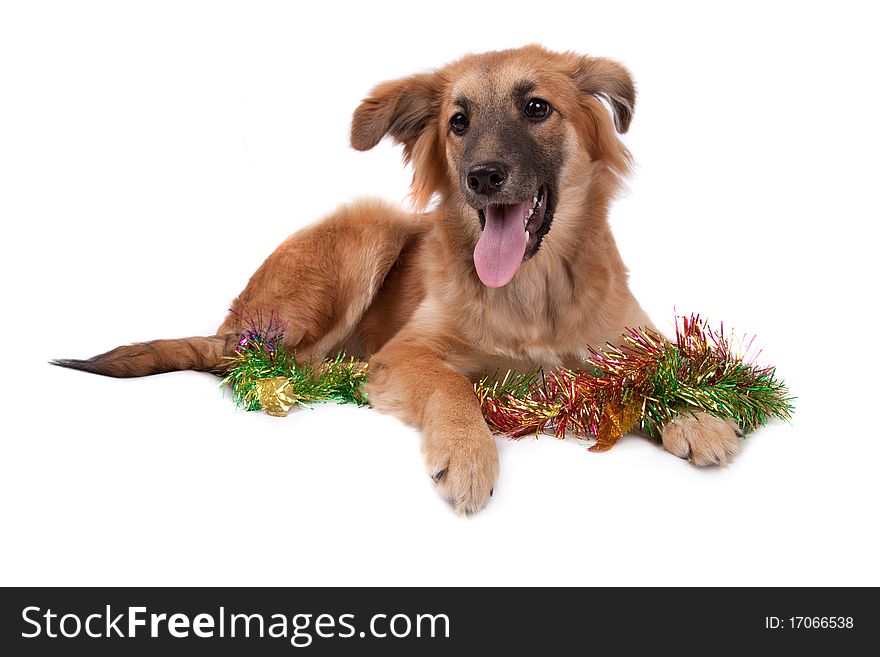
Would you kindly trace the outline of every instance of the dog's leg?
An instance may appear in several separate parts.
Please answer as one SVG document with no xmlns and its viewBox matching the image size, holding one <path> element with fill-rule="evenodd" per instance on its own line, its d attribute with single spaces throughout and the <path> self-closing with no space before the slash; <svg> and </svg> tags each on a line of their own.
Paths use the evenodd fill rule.
<svg viewBox="0 0 880 657">
<path fill-rule="evenodd" d="M 704 412 L 684 412 L 667 423 L 662 429 L 662 442 L 665 449 L 675 455 L 688 460 L 697 466 L 727 465 L 739 451 L 742 438 L 742 433 L 735 421 L 721 419 Z"/>
<path fill-rule="evenodd" d="M 283 242 L 254 273 L 245 289 L 233 303 L 230 313 L 217 333 L 237 335 L 254 324 L 271 320 L 284 328 L 285 347 L 296 350 L 297 360 L 316 362 L 335 354 L 352 334 L 405 248 L 414 244 L 424 229 L 410 214 L 382 202 L 367 200 L 343 206 L 320 222 L 296 233 Z"/>
<path fill-rule="evenodd" d="M 422 430 L 422 450 L 429 476 L 433 479 L 439 492 L 462 514 L 472 513 L 483 507 L 492 493 L 499 471 L 499 460 L 494 438 L 484 420 L 471 382 L 446 364 L 435 349 L 394 339 L 376 354 L 369 362 L 370 379 L 367 389 L 369 402 L 380 411 L 390 413 Z"/>
</svg>

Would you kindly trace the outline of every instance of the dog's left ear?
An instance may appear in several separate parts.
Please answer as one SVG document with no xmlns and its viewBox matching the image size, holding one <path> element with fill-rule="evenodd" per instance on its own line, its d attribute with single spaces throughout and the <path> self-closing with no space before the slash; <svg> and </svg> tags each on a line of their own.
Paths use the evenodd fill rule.
<svg viewBox="0 0 880 657">
<path fill-rule="evenodd" d="M 621 134 L 627 131 L 631 122 L 635 104 L 635 87 L 630 73 L 624 66 L 610 59 L 593 57 L 576 56 L 570 76 L 582 93 L 602 99 L 610 105 L 613 115 L 616 129 Z"/>
<path fill-rule="evenodd" d="M 378 144 L 385 135 L 389 135 L 404 147 L 404 162 L 413 162 L 414 174 L 412 185 L 412 196 L 414 204 L 420 208 L 426 206 L 434 193 L 444 185 L 445 175 L 441 165 L 446 159 L 440 150 L 438 133 L 436 126 L 440 110 L 441 77 L 436 73 L 426 73 L 384 83 L 373 89 L 369 97 L 364 99 L 353 115 L 350 138 L 351 144 L 355 149 L 362 151 L 369 150 Z"/>
</svg>

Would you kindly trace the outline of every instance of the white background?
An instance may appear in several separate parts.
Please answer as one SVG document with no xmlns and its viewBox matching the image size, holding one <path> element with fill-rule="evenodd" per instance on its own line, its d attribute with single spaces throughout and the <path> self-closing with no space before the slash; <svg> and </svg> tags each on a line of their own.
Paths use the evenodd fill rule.
<svg viewBox="0 0 880 657">
<path fill-rule="evenodd" d="M 0 583 L 125 585 L 534 584 L 879 584 L 877 522 L 877 241 L 878 117 L 876 21 L 856 2 L 710 4 L 542 2 L 359 3 L 89 2 L 7 2 L 0 12 L 0 212 L 2 223 L 3 330 Z M 435 494 L 421 464 L 417 433 L 371 410 L 326 406 L 280 419 L 237 411 L 210 375 L 186 372 L 123 382 L 47 366 L 52 357 L 86 357 L 126 342 L 212 333 L 251 273 L 286 235 L 354 197 L 369 193 L 405 203 L 409 176 L 391 143 L 361 155 L 347 146 L 348 121 L 359 100 L 379 81 L 444 64 L 464 53 L 532 43 L 614 57 L 631 68 L 640 89 L 634 123 L 625 140 L 639 163 L 628 192 L 612 209 L 612 223 L 638 298 L 660 326 L 671 329 L 673 312 L 697 312 L 759 338 L 763 362 L 774 363 L 799 399 L 792 425 L 775 423 L 748 438 L 737 462 L 723 470 L 697 470 L 643 438 L 627 437 L 609 454 L 590 454 L 576 440 L 498 440 L 503 472 L 489 507 L 475 517 L 459 519 Z"/>
</svg>

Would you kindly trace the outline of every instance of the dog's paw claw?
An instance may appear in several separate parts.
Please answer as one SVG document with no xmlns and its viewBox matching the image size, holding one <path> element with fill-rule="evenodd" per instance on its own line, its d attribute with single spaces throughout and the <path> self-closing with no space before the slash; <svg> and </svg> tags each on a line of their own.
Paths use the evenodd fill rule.
<svg viewBox="0 0 880 657">
<path fill-rule="evenodd" d="M 499 471 L 499 459 L 493 436 L 487 431 L 485 435 L 466 437 L 444 437 L 427 440 L 423 449 L 429 473 L 434 473 L 431 477 L 435 482 L 437 490 L 453 507 L 458 514 L 466 515 L 480 510 L 492 495 Z"/>
<path fill-rule="evenodd" d="M 665 425 L 662 434 L 662 442 L 665 450 L 698 466 L 720 466 L 728 464 L 738 452 L 743 434 L 734 421 L 721 419 L 703 412 L 692 414 L 683 414 L 675 418 Z"/>
</svg>

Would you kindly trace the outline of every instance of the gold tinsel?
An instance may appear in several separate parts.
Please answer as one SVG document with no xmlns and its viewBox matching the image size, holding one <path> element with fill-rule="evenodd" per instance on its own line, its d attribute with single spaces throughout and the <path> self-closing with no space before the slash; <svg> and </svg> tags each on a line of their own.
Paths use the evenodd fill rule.
<svg viewBox="0 0 880 657">
<path fill-rule="evenodd" d="M 260 379 L 255 381 L 256 390 L 260 404 L 267 414 L 278 417 L 287 416 L 291 408 L 296 404 L 297 400 L 292 382 L 285 376 L 276 376 Z"/>
</svg>

